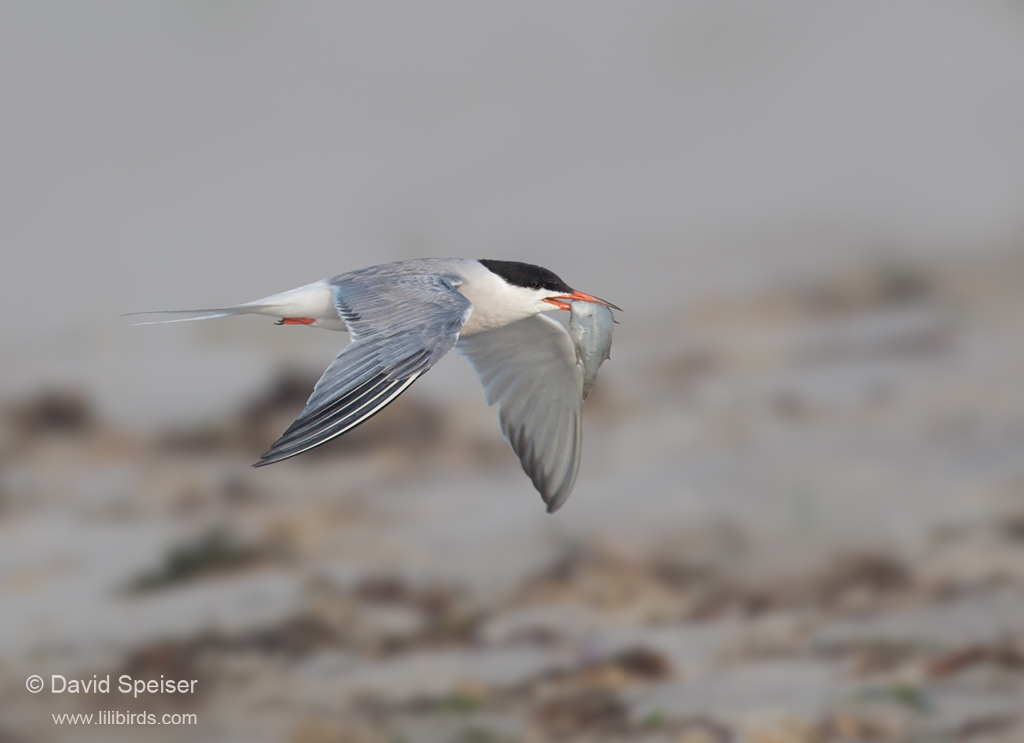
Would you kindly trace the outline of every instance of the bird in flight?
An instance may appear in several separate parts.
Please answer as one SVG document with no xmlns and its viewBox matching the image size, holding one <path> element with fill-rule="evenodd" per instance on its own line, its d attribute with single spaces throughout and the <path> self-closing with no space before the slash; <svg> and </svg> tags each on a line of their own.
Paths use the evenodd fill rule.
<svg viewBox="0 0 1024 743">
<path fill-rule="evenodd" d="M 570 310 L 574 302 L 587 302 L 618 310 L 614 304 L 571 288 L 551 270 L 515 261 L 429 258 L 396 262 L 357 270 L 244 304 L 219 308 L 152 313 L 182 315 L 162 322 L 206 319 L 243 314 L 260 314 L 278 318 L 278 324 L 314 326 L 348 331 L 351 340 L 320 378 L 300 415 L 254 466 L 265 466 L 301 454 L 357 427 L 390 404 L 452 348 L 468 358 L 480 378 L 489 405 L 498 404 L 501 429 L 552 514 L 565 503 L 574 485 L 580 461 L 583 374 L 572 339 L 559 322 L 540 314 L 555 309 Z"/>
</svg>

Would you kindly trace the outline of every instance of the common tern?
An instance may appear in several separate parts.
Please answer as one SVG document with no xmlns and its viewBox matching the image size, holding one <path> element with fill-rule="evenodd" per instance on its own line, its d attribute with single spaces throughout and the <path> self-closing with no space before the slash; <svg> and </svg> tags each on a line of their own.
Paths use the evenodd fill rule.
<svg viewBox="0 0 1024 743">
<path fill-rule="evenodd" d="M 429 258 L 396 262 L 357 270 L 244 304 L 227 307 L 154 313 L 182 315 L 162 322 L 206 319 L 243 314 L 260 314 L 278 318 L 278 324 L 314 326 L 348 331 L 351 340 L 320 378 L 300 415 L 254 466 L 264 466 L 301 454 L 357 427 L 390 404 L 452 348 L 468 358 L 480 378 L 488 404 L 498 404 L 501 429 L 552 514 L 564 504 L 576 481 L 581 451 L 581 412 L 585 378 L 572 341 L 561 324 L 541 313 L 555 309 L 569 310 L 576 303 L 585 302 L 619 310 L 611 303 L 571 288 L 551 270 L 515 261 Z"/>
</svg>

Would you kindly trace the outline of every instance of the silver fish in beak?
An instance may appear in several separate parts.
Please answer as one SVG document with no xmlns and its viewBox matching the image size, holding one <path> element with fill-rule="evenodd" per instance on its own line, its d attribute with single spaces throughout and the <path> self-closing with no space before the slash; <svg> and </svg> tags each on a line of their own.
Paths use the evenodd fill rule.
<svg viewBox="0 0 1024 743">
<path fill-rule="evenodd" d="M 570 334 L 575 346 L 577 362 L 583 369 L 583 383 L 582 394 L 585 401 L 596 381 L 599 368 L 603 361 L 610 358 L 614 320 L 613 313 L 608 306 L 590 301 L 571 301 Z"/>
</svg>

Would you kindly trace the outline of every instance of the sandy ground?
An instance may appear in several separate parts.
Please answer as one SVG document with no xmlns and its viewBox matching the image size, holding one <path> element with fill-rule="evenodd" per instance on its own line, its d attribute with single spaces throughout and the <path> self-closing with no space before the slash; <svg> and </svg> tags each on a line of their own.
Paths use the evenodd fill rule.
<svg viewBox="0 0 1024 743">
<path fill-rule="evenodd" d="M 5 410 L 0 427 L 0 739 L 468 743 L 576 740 L 785 743 L 1024 740 L 1024 399 L 1019 389 L 1024 369 L 1024 265 L 1008 259 L 929 268 L 864 264 L 808 282 L 718 297 L 655 316 L 621 315 L 612 357 L 586 407 L 583 468 L 573 496 L 559 514 L 549 517 L 498 432 L 494 413 L 474 393 L 443 406 L 414 391 L 355 433 L 296 461 L 255 471 L 249 465 L 301 407 L 312 380 L 285 375 L 233 413 L 210 423 L 138 436 L 95 421 L 89 401 L 73 390 L 54 392 Z M 196 679 L 195 694 L 50 693 L 29 694 L 24 682 L 30 674 L 71 678 Z M 103 711 L 197 714 L 197 726 L 54 725 L 52 714 Z"/>
</svg>

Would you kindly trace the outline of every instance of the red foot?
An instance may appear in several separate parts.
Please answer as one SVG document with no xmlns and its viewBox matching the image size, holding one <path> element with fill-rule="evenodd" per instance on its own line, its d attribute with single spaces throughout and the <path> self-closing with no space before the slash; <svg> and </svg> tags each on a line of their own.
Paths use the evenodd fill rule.
<svg viewBox="0 0 1024 743">
<path fill-rule="evenodd" d="M 309 325 L 315 323 L 315 318 L 297 317 L 299 318 L 283 318 L 276 324 L 281 325 Z"/>
</svg>

